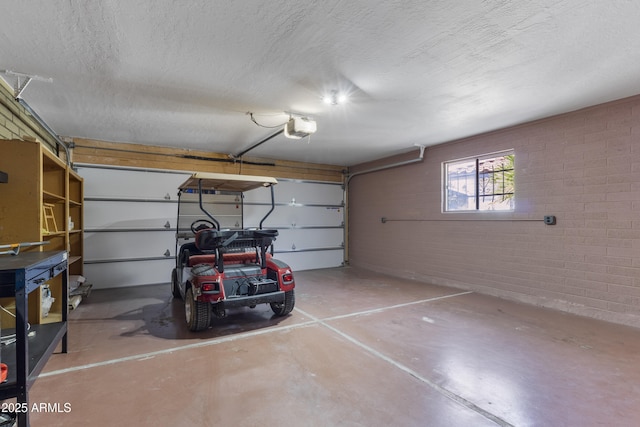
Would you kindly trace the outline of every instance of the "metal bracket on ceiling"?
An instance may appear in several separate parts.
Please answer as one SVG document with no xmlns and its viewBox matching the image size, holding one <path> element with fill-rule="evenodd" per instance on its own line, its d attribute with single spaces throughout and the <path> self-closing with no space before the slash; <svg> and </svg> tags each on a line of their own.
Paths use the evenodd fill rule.
<svg viewBox="0 0 640 427">
<path fill-rule="evenodd" d="M 284 133 L 284 127 L 276 132 L 269 136 L 256 143 L 248 148 L 236 154 L 229 154 L 230 158 L 235 160 L 240 159 L 243 155 L 271 139 L 283 133 Z"/>
<path fill-rule="evenodd" d="M 48 82 L 52 82 L 54 80 L 52 78 L 48 78 L 36 75 L 31 75 L 17 72 L 9 70 L 2 70 L 1 72 L 9 76 L 12 76 L 16 78 L 16 82 L 14 86 L 14 98 L 17 100 L 30 82 L 33 80 Z"/>
</svg>

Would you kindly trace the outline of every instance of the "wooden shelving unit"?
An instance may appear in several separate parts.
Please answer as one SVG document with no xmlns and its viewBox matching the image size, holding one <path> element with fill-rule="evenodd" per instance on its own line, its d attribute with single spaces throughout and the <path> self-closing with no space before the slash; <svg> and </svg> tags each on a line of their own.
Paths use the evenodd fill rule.
<svg viewBox="0 0 640 427">
<path fill-rule="evenodd" d="M 69 220 L 67 223 L 67 237 L 69 256 L 69 275 L 83 275 L 83 263 L 84 221 L 83 201 L 84 195 L 84 183 L 82 178 L 72 170 L 68 169 L 68 189 L 67 196 L 68 210 L 67 217 Z"/>
<path fill-rule="evenodd" d="M 83 180 L 64 162 L 40 143 L 36 142 L 16 140 L 0 140 L 0 169 L 11 177 L 9 182 L 0 186 L 0 244 L 46 241 L 46 245 L 29 249 L 29 252 L 38 251 L 68 251 L 68 270 L 70 275 L 83 275 Z M 62 280 L 58 277 L 50 280 L 46 283 L 54 300 L 47 314 L 42 309 L 42 292 L 36 292 L 29 300 L 29 323 L 36 324 L 59 322 L 66 307 L 62 300 Z M 12 319 L 2 315 L 2 327 L 11 327 Z M 0 299 L 0 304 L 10 309 L 10 302 Z"/>
</svg>

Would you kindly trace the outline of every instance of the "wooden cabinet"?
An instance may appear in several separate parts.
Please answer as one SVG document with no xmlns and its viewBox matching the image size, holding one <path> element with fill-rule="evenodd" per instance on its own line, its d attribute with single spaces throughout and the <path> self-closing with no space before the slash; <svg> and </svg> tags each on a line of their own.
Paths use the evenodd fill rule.
<svg viewBox="0 0 640 427">
<path fill-rule="evenodd" d="M 68 252 L 68 270 L 70 275 L 82 275 L 83 268 L 83 180 L 64 162 L 38 142 L 15 140 L 0 140 L 0 169 L 8 174 L 8 182 L 0 185 L 0 244 L 45 241 L 46 245 L 30 249 L 27 251 L 53 251 L 62 250 Z M 29 299 L 29 322 L 35 324 L 57 322 L 61 321 L 63 310 L 68 310 L 62 299 L 62 281 L 58 278 L 53 278 L 35 295 Z M 49 291 L 54 300 L 47 313 L 46 302 Z M 8 318 L 2 316 L 3 329 Z M 7 302 L 0 300 L 5 308 Z"/>
</svg>

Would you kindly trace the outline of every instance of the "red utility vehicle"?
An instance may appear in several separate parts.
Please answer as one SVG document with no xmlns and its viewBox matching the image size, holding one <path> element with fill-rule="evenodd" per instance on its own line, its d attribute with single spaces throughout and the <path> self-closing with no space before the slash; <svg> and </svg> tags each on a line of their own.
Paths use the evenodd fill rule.
<svg viewBox="0 0 640 427">
<path fill-rule="evenodd" d="M 184 300 L 186 322 L 190 331 L 199 331 L 210 327 L 212 317 L 226 317 L 226 309 L 236 307 L 254 307 L 259 304 L 268 303 L 276 316 L 285 316 L 293 310 L 295 302 L 294 288 L 295 282 L 291 268 L 283 262 L 273 258 L 273 243 L 278 235 L 278 230 L 261 228 L 264 222 L 275 208 L 273 186 L 277 184 L 276 178 L 255 176 L 209 173 L 195 173 L 179 187 L 178 217 L 176 235 L 176 267 L 172 270 L 171 290 L 174 297 Z M 259 189 L 270 190 L 270 209 L 255 228 L 244 228 L 244 192 Z M 233 217 L 234 228 L 222 228 L 229 217 Z M 218 210 L 222 213 L 216 219 L 213 210 Z M 268 204 L 255 203 L 257 207 Z"/>
</svg>

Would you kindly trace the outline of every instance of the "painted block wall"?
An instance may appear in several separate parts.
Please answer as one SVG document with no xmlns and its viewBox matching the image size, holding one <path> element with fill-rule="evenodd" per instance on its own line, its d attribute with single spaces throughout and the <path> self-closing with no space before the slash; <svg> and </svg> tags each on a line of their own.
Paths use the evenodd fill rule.
<svg viewBox="0 0 640 427">
<path fill-rule="evenodd" d="M 55 141 L 47 131 L 41 127 L 35 119 L 27 112 L 25 108 L 16 101 L 13 96 L 13 91 L 10 87 L 4 80 L 0 79 L 0 139 L 17 139 L 34 138 L 40 140 L 54 152 L 56 146 Z"/>
<path fill-rule="evenodd" d="M 423 162 L 353 177 L 349 185 L 349 264 L 392 275 L 460 288 L 618 323 L 640 327 L 640 95 L 610 103 L 535 122 L 427 148 Z M 507 149 L 515 149 L 516 208 L 514 212 L 474 213 L 442 213 L 442 162 Z M 359 166 L 350 172 L 418 157 L 413 153 Z M 556 215 L 558 224 L 551 226 L 543 224 L 543 215 Z M 382 224 L 382 216 L 391 220 Z"/>
</svg>

